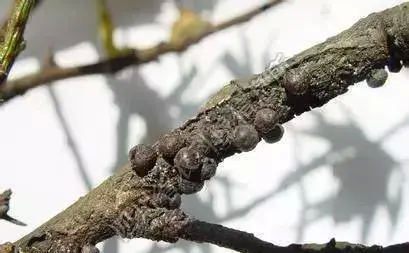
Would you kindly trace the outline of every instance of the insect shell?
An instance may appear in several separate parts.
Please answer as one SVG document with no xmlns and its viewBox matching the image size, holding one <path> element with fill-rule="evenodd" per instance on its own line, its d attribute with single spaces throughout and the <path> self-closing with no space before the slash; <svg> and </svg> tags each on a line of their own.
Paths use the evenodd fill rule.
<svg viewBox="0 0 409 253">
<path fill-rule="evenodd" d="M 269 108 L 263 108 L 256 113 L 254 123 L 256 130 L 262 134 L 265 134 L 271 131 L 275 127 L 278 122 L 278 114 L 273 110 Z"/>
<path fill-rule="evenodd" d="M 282 85 L 286 91 L 294 95 L 302 95 L 306 93 L 308 89 L 308 86 L 306 81 L 306 77 L 305 73 L 302 72 L 302 70 L 297 70 L 291 69 L 293 70 L 288 70 L 285 74 L 282 81 Z"/>
<path fill-rule="evenodd" d="M 265 134 L 262 135 L 262 137 L 266 143 L 275 143 L 279 141 L 280 141 L 283 136 L 284 132 L 284 128 L 280 125 L 276 125 L 276 127 L 269 132 Z"/>
<path fill-rule="evenodd" d="M 381 69 L 375 69 L 370 72 L 367 77 L 366 81 L 368 86 L 372 88 L 377 88 L 383 86 L 386 82 L 388 75 L 387 71 L 383 68 Z"/>
<path fill-rule="evenodd" d="M 202 156 L 197 150 L 192 147 L 185 147 L 181 149 L 180 149 L 176 155 L 174 159 L 174 162 L 175 166 L 182 177 L 189 180 L 200 180 L 200 170 L 202 166 L 202 161 L 203 157 Z"/>
<path fill-rule="evenodd" d="M 145 176 L 154 166 L 156 162 L 157 156 L 157 155 L 154 149 L 148 146 L 143 144 L 139 144 L 132 148 L 129 153 L 129 158 L 132 169 L 140 176 Z"/>
<path fill-rule="evenodd" d="M 237 125 L 233 131 L 233 142 L 236 148 L 243 152 L 250 151 L 255 148 L 258 143 L 260 139 L 256 130 L 253 126 L 249 124 L 244 124 L 246 125 Z"/>
<path fill-rule="evenodd" d="M 162 136 L 159 142 L 158 149 L 161 154 L 164 158 L 168 160 L 172 160 L 176 155 L 179 150 L 185 146 L 185 140 L 184 136 L 177 132 L 170 132 Z"/>
</svg>

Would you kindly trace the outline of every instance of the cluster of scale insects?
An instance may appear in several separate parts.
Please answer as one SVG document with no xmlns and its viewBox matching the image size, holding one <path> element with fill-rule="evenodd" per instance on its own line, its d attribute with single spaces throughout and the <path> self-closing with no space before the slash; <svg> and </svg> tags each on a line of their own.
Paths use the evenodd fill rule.
<svg viewBox="0 0 409 253">
<path fill-rule="evenodd" d="M 279 113 L 270 107 L 261 108 L 256 112 L 251 124 L 244 121 L 238 124 L 232 129 L 226 129 L 221 133 L 214 132 L 210 133 L 199 131 L 195 131 L 187 133 L 180 129 L 164 134 L 160 139 L 153 147 L 142 144 L 137 145 L 130 150 L 129 155 L 130 164 L 134 172 L 141 177 L 147 175 L 155 166 L 159 158 L 163 159 L 177 170 L 179 177 L 177 188 L 179 193 L 184 194 L 191 194 L 200 190 L 203 186 L 205 180 L 208 180 L 215 175 L 217 166 L 221 161 L 219 153 L 225 151 L 226 147 L 217 143 L 219 141 L 215 136 L 226 139 L 225 135 L 231 138 L 228 149 L 238 152 L 244 152 L 251 151 L 257 145 L 261 138 L 268 143 L 273 143 L 279 141 L 282 137 L 284 132 L 283 128 L 279 123 Z M 305 77 L 302 73 L 292 73 L 282 81 L 282 87 L 288 92 L 294 95 L 301 95 L 307 92 L 308 86 L 304 85 Z M 382 86 L 386 81 L 388 74 L 384 68 L 375 69 L 368 73 L 366 80 L 368 86 L 374 88 Z M 390 56 L 387 65 L 389 72 L 399 72 L 402 67 L 401 61 Z M 165 196 L 173 196 L 178 193 L 174 191 L 170 194 L 165 193 L 160 199 L 166 203 Z M 232 110 L 232 114 L 239 113 L 235 110 Z M 180 202 L 179 197 L 176 202 Z M 241 118 L 239 114 L 237 118 Z"/>
<path fill-rule="evenodd" d="M 227 109 L 230 115 L 220 114 L 226 119 L 212 123 L 211 115 L 201 112 L 201 116 L 208 125 L 204 127 L 197 117 L 180 128 L 165 134 L 152 146 L 141 144 L 134 146 L 129 153 L 129 160 L 133 171 L 140 177 L 149 181 L 153 174 L 158 172 L 152 169 L 163 167 L 175 170 L 178 180 L 159 185 L 149 195 L 141 197 L 139 202 L 144 206 L 157 210 L 168 209 L 178 209 L 181 203 L 180 194 L 191 194 L 201 190 L 205 181 L 210 179 L 215 175 L 218 164 L 226 157 L 238 152 L 247 152 L 253 150 L 261 139 L 268 143 L 278 142 L 283 136 L 284 130 L 280 123 L 281 111 L 275 111 L 274 106 L 264 106 L 257 105 L 250 121 L 246 121 L 236 108 Z M 296 96 L 303 95 L 308 91 L 308 87 L 305 73 L 294 73 L 294 71 L 287 71 L 281 83 L 281 87 L 289 94 Z M 123 212 L 115 225 L 117 234 L 126 238 L 132 238 L 139 235 L 135 229 L 135 212 L 139 216 L 144 214 L 131 207 L 131 212 Z M 368 73 L 366 79 L 368 86 L 374 88 L 382 86 L 386 81 L 388 74 L 384 68 L 377 68 Z M 387 67 L 390 72 L 399 72 L 403 66 L 401 61 L 392 57 L 388 60 Z M 206 109 L 210 111 L 219 106 L 214 105 Z M 260 78 L 255 80 L 260 83 Z M 229 121 L 235 121 L 231 125 Z M 228 104 L 225 108 L 229 108 Z"/>
<path fill-rule="evenodd" d="M 169 190 L 163 194 L 158 193 L 159 200 L 166 202 L 166 196 L 171 196 L 170 203 L 174 203 L 175 195 L 182 194 L 191 194 L 199 191 L 203 186 L 205 180 L 209 180 L 215 175 L 217 167 L 222 159 L 219 155 L 220 149 L 217 144 L 217 140 L 208 137 L 206 133 L 198 133 L 190 138 L 186 138 L 180 130 L 164 134 L 156 145 L 152 147 L 142 144 L 137 145 L 130 150 L 129 157 L 131 167 L 135 173 L 141 177 L 145 176 L 154 168 L 159 157 L 164 160 L 177 170 L 178 176 L 177 192 Z M 283 129 L 281 125 L 278 125 L 278 116 L 275 111 L 269 108 L 263 108 L 256 113 L 255 122 L 255 126 L 248 124 L 241 124 L 236 126 L 230 133 L 224 133 L 233 137 L 230 144 L 237 152 L 245 152 L 254 149 L 261 137 L 267 142 L 271 143 L 279 141 L 283 134 Z M 176 202 L 181 202 L 178 197 Z M 158 207 L 163 205 L 158 203 Z"/>
<path fill-rule="evenodd" d="M 278 141 L 282 138 L 284 130 L 279 123 L 279 114 L 271 108 L 262 108 L 256 112 L 252 124 L 248 123 L 243 120 L 230 129 L 226 127 L 223 129 L 211 129 L 208 131 L 202 131 L 198 130 L 189 132 L 179 129 L 164 134 L 153 147 L 142 144 L 137 145 L 132 148 L 129 153 L 129 159 L 131 167 L 136 174 L 141 177 L 148 175 L 158 162 L 159 160 L 163 160 L 176 170 L 178 174 L 177 193 L 184 194 L 191 194 L 197 192 L 202 189 L 205 180 L 211 179 L 215 174 L 218 165 L 226 155 L 226 150 L 233 152 L 245 152 L 250 151 L 256 147 L 261 138 L 270 144 Z M 237 110 L 232 109 L 232 114 L 237 114 Z M 222 143 L 229 139 L 227 146 Z M 242 118 L 239 114 L 236 118 Z M 163 196 L 170 195 L 165 193 Z"/>
</svg>

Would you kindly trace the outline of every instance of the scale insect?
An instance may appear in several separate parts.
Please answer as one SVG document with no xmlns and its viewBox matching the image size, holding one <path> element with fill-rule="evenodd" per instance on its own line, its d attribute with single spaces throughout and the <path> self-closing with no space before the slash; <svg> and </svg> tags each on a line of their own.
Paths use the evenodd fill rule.
<svg viewBox="0 0 409 253">
<path fill-rule="evenodd" d="M 143 144 L 141 144 L 134 146 L 129 152 L 129 159 L 132 169 L 141 177 L 146 175 L 154 166 L 156 162 L 157 156 L 157 155 L 154 149 L 148 146 Z"/>
<path fill-rule="evenodd" d="M 383 68 L 379 69 L 375 69 L 371 71 L 368 75 L 366 79 L 367 85 L 372 88 L 377 88 L 382 86 L 386 83 L 388 76 L 388 75 L 387 71 Z"/>
</svg>

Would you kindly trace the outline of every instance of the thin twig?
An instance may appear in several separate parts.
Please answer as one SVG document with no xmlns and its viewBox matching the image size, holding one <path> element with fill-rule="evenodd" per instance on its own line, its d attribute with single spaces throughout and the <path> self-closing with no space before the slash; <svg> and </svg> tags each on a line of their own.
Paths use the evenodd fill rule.
<svg viewBox="0 0 409 253">
<path fill-rule="evenodd" d="M 221 247 L 228 248 L 234 250 L 238 252 L 248 253 L 252 252 L 263 253 L 275 253 L 279 252 L 282 253 L 282 247 L 277 246 L 259 239 L 252 234 L 242 231 L 229 228 L 218 224 L 214 224 L 196 220 L 191 222 L 190 222 L 181 238 L 186 240 L 193 241 L 201 243 L 210 243 Z"/>
<path fill-rule="evenodd" d="M 409 252 L 409 243 L 398 244 L 389 246 L 384 248 L 376 245 L 368 246 L 357 244 L 336 241 L 332 238 L 327 244 L 293 244 L 286 246 L 278 246 L 255 237 L 253 234 L 219 225 L 197 220 L 194 220 L 190 222 L 181 238 L 191 241 L 202 243 L 209 243 L 243 253 L 251 253 L 255 252 L 260 253 L 337 253 L 341 252 L 354 253 L 372 252 L 381 253 L 400 253 Z"/>
<path fill-rule="evenodd" d="M 86 75 L 99 74 L 113 74 L 129 66 L 142 64 L 156 60 L 161 56 L 167 53 L 174 52 L 182 52 L 193 45 L 212 34 L 222 30 L 247 21 L 259 14 L 278 4 L 283 2 L 283 0 L 271 0 L 257 8 L 232 19 L 213 26 L 196 37 L 186 40 L 180 44 L 174 44 L 166 42 L 161 43 L 149 49 L 131 50 L 126 53 L 112 58 L 104 59 L 96 63 L 80 66 L 63 68 L 57 66 L 43 70 L 37 73 L 28 75 L 24 77 L 9 81 L 2 87 L 0 87 L 0 101 L 6 102 L 16 96 L 24 94 L 28 90 L 42 85 L 46 85 L 59 80 Z"/>
<path fill-rule="evenodd" d="M 0 35 L 0 87 L 6 80 L 9 72 L 15 60 L 20 53 L 25 47 L 25 42 L 23 36 L 24 30 L 29 17 L 31 11 L 35 2 L 34 0 L 15 0 L 14 2 L 13 9 L 11 10 L 9 18 L 3 24 L 1 28 Z"/>
</svg>

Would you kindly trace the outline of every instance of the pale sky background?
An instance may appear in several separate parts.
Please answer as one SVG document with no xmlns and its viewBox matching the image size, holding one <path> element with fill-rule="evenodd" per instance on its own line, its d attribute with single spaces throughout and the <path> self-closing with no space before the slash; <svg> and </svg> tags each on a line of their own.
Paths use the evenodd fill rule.
<svg viewBox="0 0 409 253">
<path fill-rule="evenodd" d="M 212 35 L 181 54 L 166 54 L 157 61 L 138 67 L 129 68 L 114 77 L 97 75 L 60 81 L 50 86 L 38 88 L 0 107 L 0 164 L 1 168 L 0 191 L 11 188 L 13 192 L 10 214 L 29 225 L 23 228 L 0 220 L 0 242 L 17 240 L 61 211 L 112 174 L 113 170 L 125 162 L 128 149 L 138 143 L 151 143 L 162 133 L 178 125 L 191 116 L 209 96 L 229 80 L 259 72 L 280 53 L 289 57 L 344 30 L 360 18 L 405 1 L 368 0 L 289 0 L 246 23 Z M 386 245 L 408 241 L 409 217 L 408 143 L 409 139 L 409 70 L 391 75 L 384 88 L 371 89 L 362 83 L 324 107 L 299 117 L 284 126 L 286 131 L 282 140 L 276 144 L 261 143 L 254 151 L 227 159 L 219 167 L 216 178 L 210 181 L 200 193 L 184 198 L 184 209 L 196 217 L 253 233 L 260 238 L 280 245 L 308 242 L 327 242 L 332 238 L 354 242 Z M 13 68 L 11 78 L 37 71 L 49 48 L 54 48 L 58 65 L 67 66 L 96 62 L 103 54 L 96 36 L 96 18 L 94 1 L 67 0 L 46 0 L 31 19 L 26 38 L 28 46 Z M 118 44 L 136 47 L 148 47 L 168 38 L 171 25 L 177 16 L 174 3 L 162 0 L 108 0 L 117 26 L 115 37 Z M 175 252 L 230 252 L 219 247 L 182 242 L 173 246 L 165 243 L 153 244 L 144 238 L 130 241 L 114 240 L 97 245 L 104 253 Z M 263 2 L 252 0 L 184 0 L 184 5 L 195 10 L 208 19 L 217 22 L 239 14 Z M 1 15 L 10 4 L 10 0 L 0 2 Z"/>
</svg>

